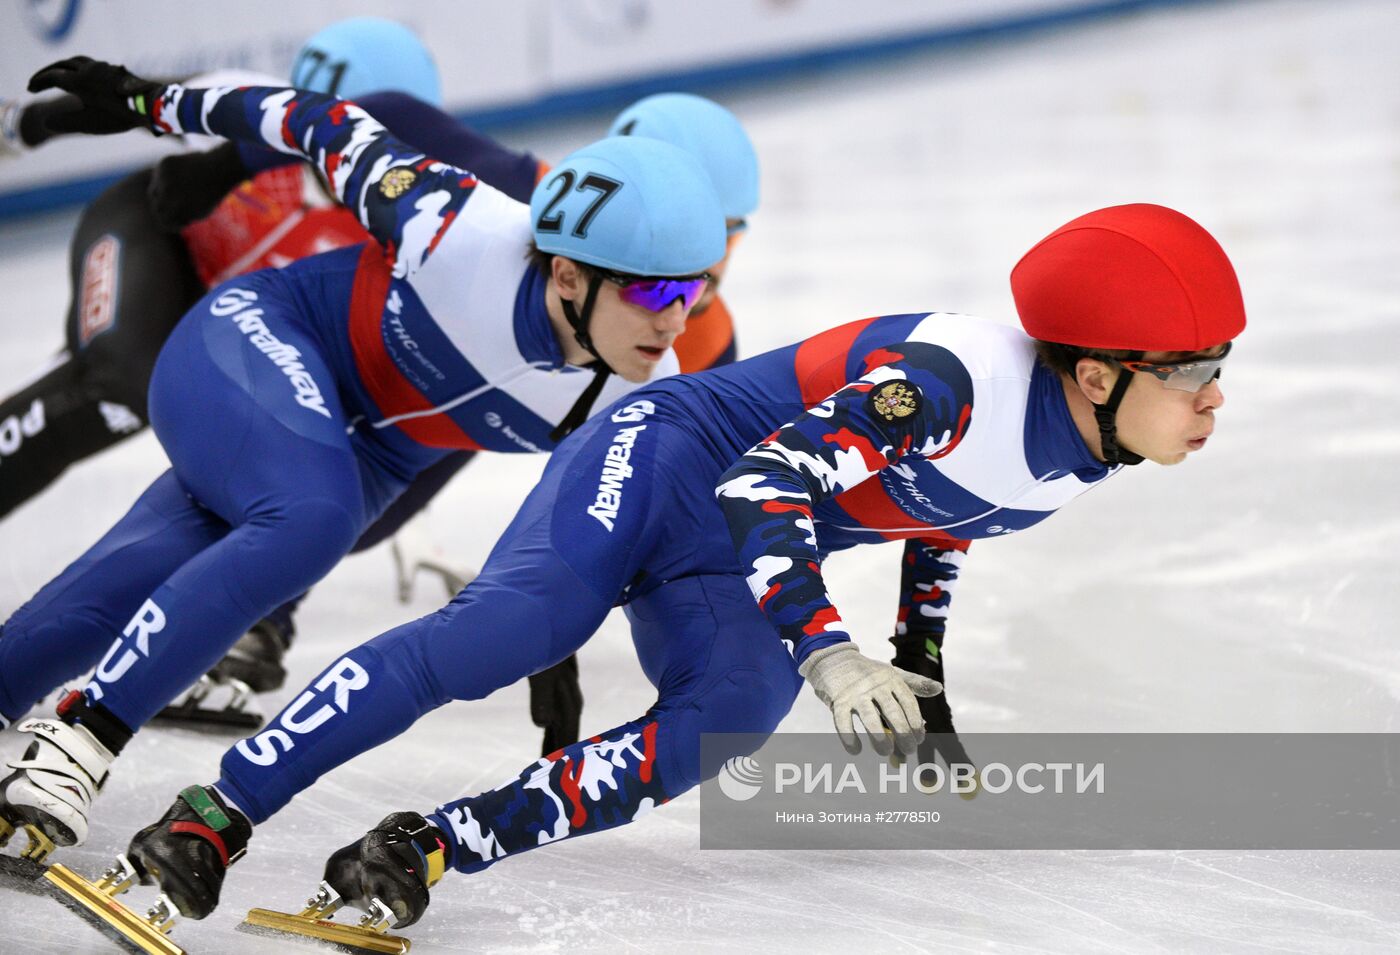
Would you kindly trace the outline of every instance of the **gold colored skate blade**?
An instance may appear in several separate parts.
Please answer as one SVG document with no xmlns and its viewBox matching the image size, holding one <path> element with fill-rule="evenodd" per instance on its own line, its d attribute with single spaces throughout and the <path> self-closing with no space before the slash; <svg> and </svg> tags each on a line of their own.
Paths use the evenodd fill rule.
<svg viewBox="0 0 1400 955">
<path fill-rule="evenodd" d="M 30 824 L 23 827 L 29 841 L 25 849 L 21 854 L 22 858 L 39 865 L 43 865 L 48 856 L 55 850 L 55 845 L 45 833 L 35 825 Z"/>
<path fill-rule="evenodd" d="M 45 877 L 67 896 L 75 901 L 142 951 L 151 955 L 185 955 L 185 950 L 131 909 L 100 888 L 61 864 L 56 863 L 48 867 Z"/>
<path fill-rule="evenodd" d="M 403 955 L 410 950 L 411 943 L 409 939 L 359 927 L 303 915 L 295 915 L 263 909 L 251 909 L 244 921 L 243 926 L 252 926 L 260 930 L 278 932 L 327 942 L 357 951 Z"/>
</svg>

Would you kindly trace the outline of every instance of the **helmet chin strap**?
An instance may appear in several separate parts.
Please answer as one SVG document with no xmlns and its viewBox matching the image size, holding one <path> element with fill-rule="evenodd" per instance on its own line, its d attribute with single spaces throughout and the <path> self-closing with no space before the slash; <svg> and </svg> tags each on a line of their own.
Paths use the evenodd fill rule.
<svg viewBox="0 0 1400 955">
<path fill-rule="evenodd" d="M 592 355 L 595 360 L 581 367 L 594 370 L 594 377 L 561 422 L 551 432 L 550 439 L 557 443 L 577 428 L 586 420 L 608 377 L 613 372 L 594 345 L 589 328 L 593 310 L 602 280 L 597 274 L 591 276 L 581 309 L 576 309 L 572 300 L 561 298 L 561 307 L 579 345 Z"/>
<path fill-rule="evenodd" d="M 572 300 L 561 298 L 561 307 L 579 345 L 595 357 L 596 361 L 582 367 L 595 368 L 601 364 L 610 374 L 610 370 L 594 345 L 590 331 L 590 322 L 602 280 L 597 274 L 590 276 L 581 310 L 576 309 Z"/>
<path fill-rule="evenodd" d="M 1111 466 L 1140 464 L 1145 458 L 1122 446 L 1118 440 L 1116 430 L 1116 413 L 1135 374 L 1129 369 L 1123 367 L 1108 398 L 1103 404 L 1094 403 L 1094 413 L 1099 429 L 1102 453 L 1105 463 Z M 1130 356 L 1131 360 L 1142 359 L 1143 353 L 1135 352 Z"/>
</svg>

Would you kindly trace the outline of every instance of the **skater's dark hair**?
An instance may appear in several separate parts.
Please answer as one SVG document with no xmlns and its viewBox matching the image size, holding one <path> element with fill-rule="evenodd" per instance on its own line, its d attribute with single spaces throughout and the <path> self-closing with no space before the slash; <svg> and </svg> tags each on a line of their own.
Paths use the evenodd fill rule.
<svg viewBox="0 0 1400 955">
<path fill-rule="evenodd" d="M 1075 379 L 1077 362 L 1082 358 L 1127 360 L 1135 357 L 1138 353 L 1128 350 L 1096 349 L 1039 340 L 1033 340 L 1038 360 L 1050 370 Z"/>
<path fill-rule="evenodd" d="M 526 253 L 526 258 L 532 267 L 547 278 L 552 274 L 552 260 L 556 257 L 555 253 L 546 252 L 539 249 L 532 240 Z M 582 274 L 585 280 L 590 279 L 594 271 L 587 264 L 571 259 Z"/>
</svg>

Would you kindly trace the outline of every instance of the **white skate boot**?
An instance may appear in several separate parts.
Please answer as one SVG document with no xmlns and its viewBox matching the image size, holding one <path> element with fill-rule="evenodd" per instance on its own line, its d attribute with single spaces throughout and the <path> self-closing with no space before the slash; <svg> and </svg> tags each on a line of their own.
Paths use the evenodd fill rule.
<svg viewBox="0 0 1400 955">
<path fill-rule="evenodd" d="M 0 815 L 16 828 L 31 825 L 39 829 L 57 846 L 82 845 L 88 832 L 88 815 L 91 803 L 106 781 L 113 756 L 83 725 L 70 725 L 57 718 L 28 720 L 16 726 L 17 732 L 33 734 L 35 738 L 22 757 L 6 762 L 6 769 L 13 770 L 0 781 Z"/>
</svg>

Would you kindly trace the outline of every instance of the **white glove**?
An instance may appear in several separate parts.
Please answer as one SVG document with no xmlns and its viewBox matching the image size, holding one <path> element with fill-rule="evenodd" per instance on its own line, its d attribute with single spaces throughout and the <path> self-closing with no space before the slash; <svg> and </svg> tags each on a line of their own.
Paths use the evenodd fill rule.
<svg viewBox="0 0 1400 955">
<path fill-rule="evenodd" d="M 831 708 L 837 733 L 847 751 L 853 754 L 860 752 L 861 743 L 853 724 L 853 714 L 859 716 L 874 749 L 882 756 L 889 756 L 893 748 L 884 727 L 891 731 L 900 750 L 913 755 L 926 733 L 916 697 L 931 697 L 943 692 L 939 682 L 863 656 L 852 642 L 844 642 L 812 652 L 799 668 L 799 672 L 811 685 L 817 696 Z"/>
</svg>

